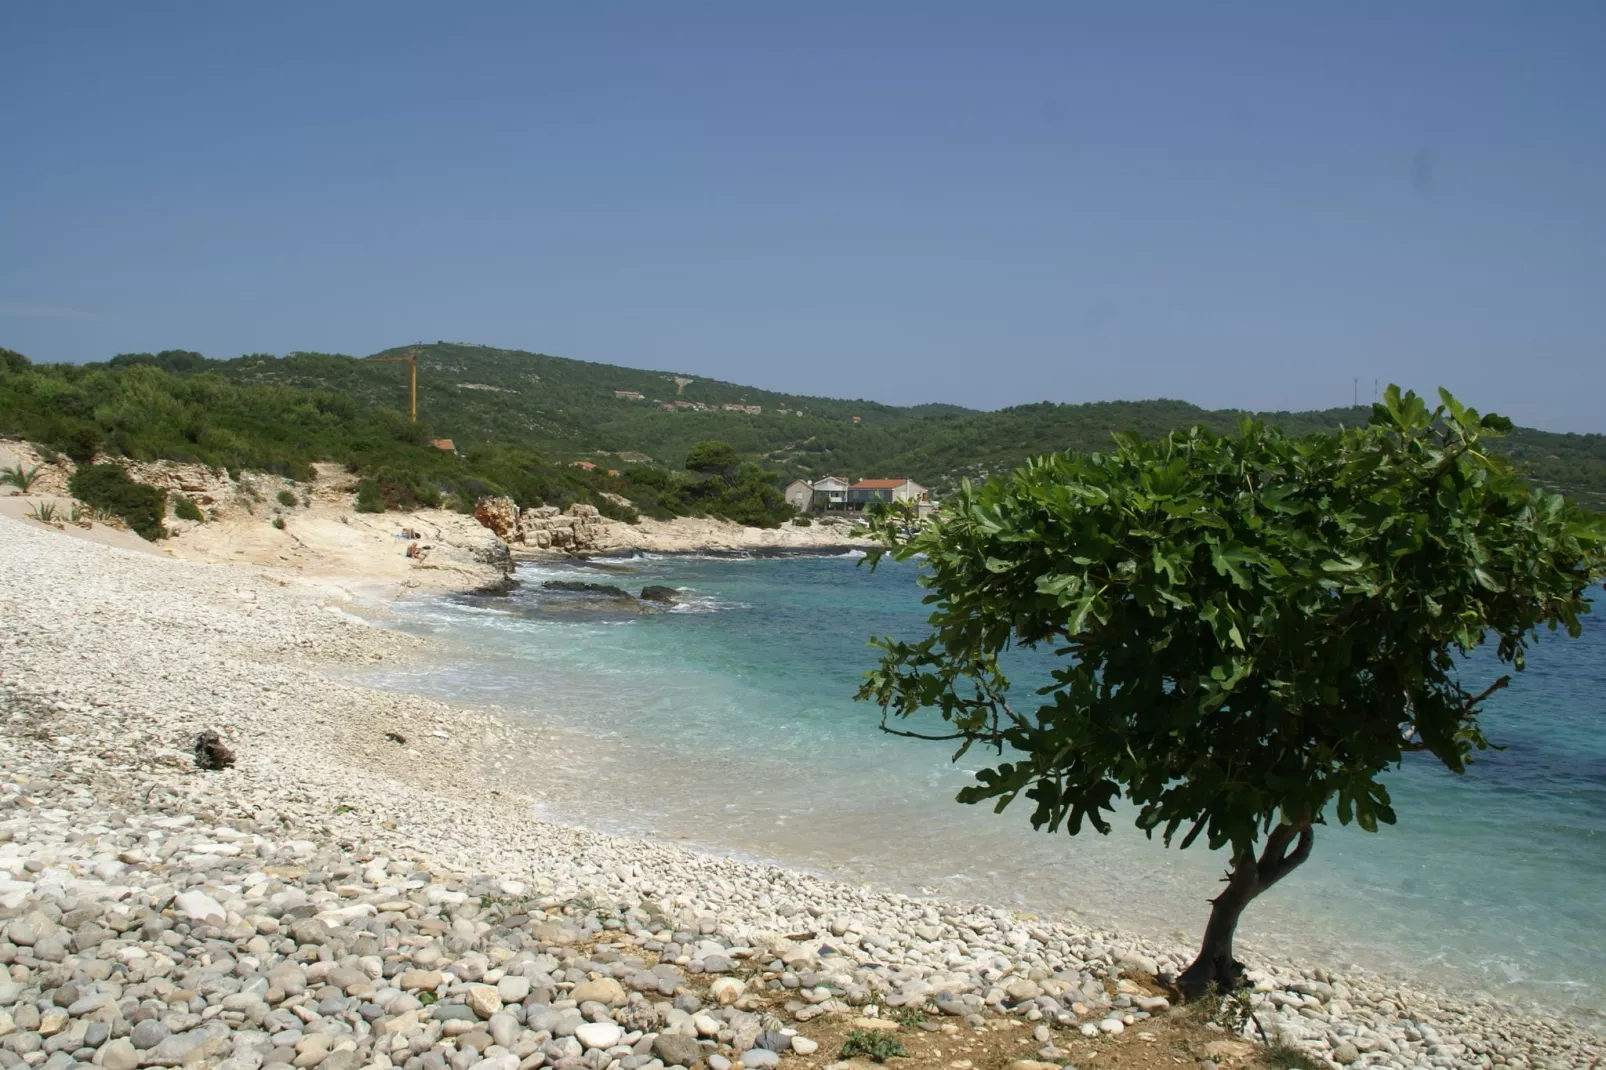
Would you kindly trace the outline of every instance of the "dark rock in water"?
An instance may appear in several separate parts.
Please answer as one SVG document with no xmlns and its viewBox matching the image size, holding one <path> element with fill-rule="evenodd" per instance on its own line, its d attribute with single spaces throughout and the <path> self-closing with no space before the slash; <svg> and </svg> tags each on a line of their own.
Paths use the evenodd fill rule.
<svg viewBox="0 0 1606 1070">
<path fill-rule="evenodd" d="M 197 767 L 203 770 L 220 770 L 234 766 L 236 759 L 234 752 L 224 745 L 216 730 L 207 729 L 197 736 L 194 747 L 195 758 Z"/>
<path fill-rule="evenodd" d="M 648 585 L 641 590 L 639 598 L 646 600 L 667 603 L 673 603 L 679 601 L 679 592 L 676 588 L 659 585 Z"/>
<path fill-rule="evenodd" d="M 570 592 L 594 594 L 606 597 L 633 600 L 633 596 L 628 592 L 617 586 L 573 581 L 554 581 L 545 581 L 542 585 L 544 589 Z"/>
<path fill-rule="evenodd" d="M 506 596 L 519 586 L 519 582 L 511 576 L 505 575 L 498 579 L 471 591 L 472 595 L 491 596 Z"/>
<path fill-rule="evenodd" d="M 585 567 L 601 572 L 616 574 L 633 574 L 641 571 L 636 567 L 608 562 L 585 561 Z"/>
</svg>

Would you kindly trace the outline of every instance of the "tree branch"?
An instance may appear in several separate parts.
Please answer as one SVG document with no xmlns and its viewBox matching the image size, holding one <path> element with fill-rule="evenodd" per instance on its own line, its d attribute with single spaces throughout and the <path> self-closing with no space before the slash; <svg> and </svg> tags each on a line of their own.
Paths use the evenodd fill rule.
<svg viewBox="0 0 1606 1070">
<path fill-rule="evenodd" d="M 962 732 L 940 735 L 921 733 L 907 730 L 892 728 L 884 722 L 880 726 L 880 730 L 886 733 L 901 737 L 934 741 L 950 741 L 971 738 L 971 734 Z"/>
<path fill-rule="evenodd" d="M 1282 826 L 1278 831 L 1288 829 L 1291 835 L 1283 837 L 1276 855 L 1272 855 L 1272 840 L 1268 839 L 1267 847 L 1257 866 L 1261 890 L 1269 888 L 1308 859 L 1314 844 L 1314 832 L 1308 822 L 1297 829 L 1298 842 L 1290 853 L 1286 850 L 1288 839 L 1292 838 L 1295 826 Z"/>
<path fill-rule="evenodd" d="M 1469 699 L 1465 704 L 1465 708 L 1469 711 L 1483 702 L 1496 692 L 1505 688 L 1510 684 L 1510 675 L 1502 675 L 1478 695 Z"/>
</svg>

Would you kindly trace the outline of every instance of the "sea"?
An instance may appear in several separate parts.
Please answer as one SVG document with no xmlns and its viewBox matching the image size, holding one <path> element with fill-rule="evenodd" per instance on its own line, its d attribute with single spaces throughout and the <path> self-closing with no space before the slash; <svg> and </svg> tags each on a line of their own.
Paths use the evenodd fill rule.
<svg viewBox="0 0 1606 1070">
<path fill-rule="evenodd" d="M 1226 860 L 1202 846 L 1171 850 L 1132 827 L 1130 810 L 1119 813 L 1111 835 L 1034 832 L 1026 807 L 961 806 L 953 797 L 990 758 L 976 751 L 954 762 L 952 744 L 894 737 L 879 731 L 880 709 L 853 698 L 864 673 L 877 662 L 870 636 L 918 637 L 927 617 L 914 565 L 885 562 L 873 571 L 852 551 L 839 556 L 746 558 L 642 555 L 578 564 L 522 565 L 512 595 L 428 597 L 393 604 L 393 627 L 435 640 L 422 660 L 364 670 L 363 683 L 492 709 L 529 728 L 532 752 L 559 739 L 572 759 L 535 771 L 541 819 L 687 843 L 694 848 L 786 864 L 848 881 L 987 904 L 1192 945 L 1200 935 Z M 1510 687 L 1489 701 L 1483 723 L 1497 745 L 1461 776 L 1417 754 L 1385 776 L 1400 822 L 1371 833 L 1336 824 L 1319 829 L 1311 861 L 1250 906 L 1240 926 L 1239 954 L 1378 973 L 1443 989 L 1483 994 L 1606 1025 L 1606 600 L 1595 590 L 1599 615 L 1586 618 L 1581 638 L 1544 632 Z M 604 597 L 544 589 L 547 580 L 680 588 L 684 602 L 662 611 Z M 1478 651 L 1462 665 L 1469 684 L 1482 685 L 1501 671 L 1490 651 Z M 1047 667 L 1022 663 L 1026 677 Z"/>
</svg>

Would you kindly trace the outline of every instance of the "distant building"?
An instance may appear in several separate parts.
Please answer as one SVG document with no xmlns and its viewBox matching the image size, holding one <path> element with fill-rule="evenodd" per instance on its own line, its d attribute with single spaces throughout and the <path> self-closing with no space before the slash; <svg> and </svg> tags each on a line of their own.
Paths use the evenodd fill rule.
<svg viewBox="0 0 1606 1070">
<path fill-rule="evenodd" d="M 588 471 L 594 471 L 597 466 L 592 462 L 581 460 L 577 460 L 569 463 L 571 467 L 576 467 Z"/>
<path fill-rule="evenodd" d="M 643 400 L 644 396 L 641 392 L 627 390 L 614 390 L 614 396 L 619 399 L 631 400 L 636 401 Z"/>
<path fill-rule="evenodd" d="M 676 405 L 672 403 L 661 403 L 660 406 L 661 409 L 673 412 L 676 408 Z"/>
<path fill-rule="evenodd" d="M 851 417 L 852 422 L 855 424 L 860 424 L 862 421 L 862 417 L 856 415 Z"/>
<path fill-rule="evenodd" d="M 787 503 L 799 512 L 808 512 L 812 509 L 814 493 L 812 484 L 805 480 L 797 479 L 788 484 L 784 492 Z"/>
<path fill-rule="evenodd" d="M 456 449 L 453 441 L 449 439 L 433 439 L 428 443 L 433 447 L 440 450 L 455 453 Z"/>
<path fill-rule="evenodd" d="M 861 510 L 867 505 L 877 502 L 895 503 L 902 502 L 926 503 L 930 501 L 929 490 L 910 479 L 902 478 L 862 479 L 847 489 L 847 504 L 850 509 Z"/>
<path fill-rule="evenodd" d="M 737 403 L 726 403 L 721 407 L 727 411 L 733 411 L 742 412 L 754 415 L 758 415 L 762 413 L 762 406 L 756 405 L 749 405 Z"/>
<path fill-rule="evenodd" d="M 787 502 L 801 512 L 841 511 L 847 507 L 848 481 L 839 477 L 828 476 L 816 481 L 795 480 L 787 486 L 785 493 Z"/>
</svg>

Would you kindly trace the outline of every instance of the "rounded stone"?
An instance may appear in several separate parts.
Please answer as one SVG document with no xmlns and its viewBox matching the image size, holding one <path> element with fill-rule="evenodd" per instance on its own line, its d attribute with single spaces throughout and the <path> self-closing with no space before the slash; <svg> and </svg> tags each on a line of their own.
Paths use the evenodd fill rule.
<svg viewBox="0 0 1606 1070">
<path fill-rule="evenodd" d="M 511 1049 L 521 1033 L 521 1027 L 513 1015 L 504 1012 L 493 1015 L 488 1023 L 488 1031 L 493 1042 L 505 1048 Z"/>
<path fill-rule="evenodd" d="M 147 1050 L 154 1047 L 169 1036 L 170 1032 L 167 1026 L 157 1019 L 148 1019 L 135 1025 L 131 1031 L 129 1038 L 135 1048 L 139 1050 Z"/>
<path fill-rule="evenodd" d="M 652 1051 L 666 1066 L 676 1066 L 691 1067 L 702 1057 L 702 1048 L 695 1038 L 681 1034 L 660 1033 L 653 1042 Z"/>
<path fill-rule="evenodd" d="M 100 1052 L 100 1064 L 103 1070 L 135 1070 L 139 1060 L 138 1051 L 128 1038 L 120 1038 L 105 1045 Z"/>
<path fill-rule="evenodd" d="M 606 1049 L 615 1046 L 623 1039 L 624 1032 L 621 1027 L 611 1022 L 588 1022 L 578 1027 L 575 1032 L 575 1036 L 586 1049 Z"/>
<path fill-rule="evenodd" d="M 628 997 L 623 987 L 618 981 L 611 978 L 601 978 L 576 985 L 569 996 L 578 1004 L 589 1002 L 597 1002 L 612 1007 L 624 1006 Z"/>
</svg>

